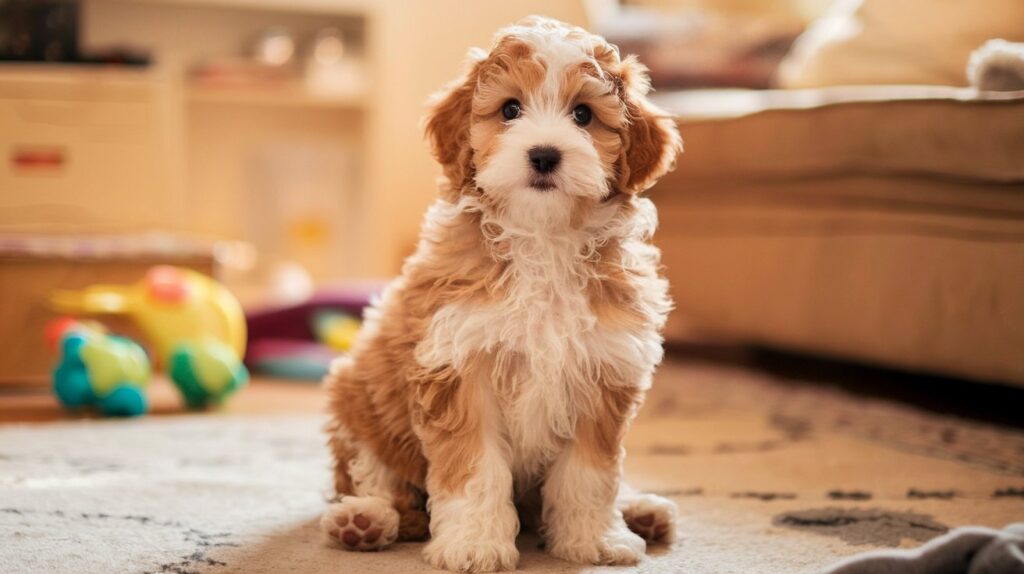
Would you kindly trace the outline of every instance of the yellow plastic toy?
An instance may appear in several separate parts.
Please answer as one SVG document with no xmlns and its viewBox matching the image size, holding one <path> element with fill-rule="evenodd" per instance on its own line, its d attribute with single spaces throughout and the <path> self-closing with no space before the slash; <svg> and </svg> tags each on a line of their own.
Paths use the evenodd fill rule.
<svg viewBox="0 0 1024 574">
<path fill-rule="evenodd" d="M 151 269 L 141 281 L 131 285 L 95 285 L 80 291 L 55 291 L 50 301 L 59 312 L 80 315 L 122 315 L 131 317 L 148 339 L 155 359 L 168 373 L 181 392 L 187 405 L 192 408 L 199 408 L 211 403 L 218 403 L 247 382 L 248 374 L 241 360 L 244 355 L 246 338 L 246 323 L 240 304 L 224 286 L 195 271 L 169 266 L 158 266 Z"/>
</svg>

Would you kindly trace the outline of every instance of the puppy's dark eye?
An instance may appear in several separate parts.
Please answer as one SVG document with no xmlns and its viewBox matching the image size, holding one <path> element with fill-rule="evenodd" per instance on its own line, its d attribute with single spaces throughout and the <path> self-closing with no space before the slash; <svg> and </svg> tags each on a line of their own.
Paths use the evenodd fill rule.
<svg viewBox="0 0 1024 574">
<path fill-rule="evenodd" d="M 521 103 L 514 99 L 506 102 L 501 109 L 503 117 L 507 120 L 513 120 L 517 118 L 521 115 Z"/>
<path fill-rule="evenodd" d="M 587 106 L 582 104 L 575 107 L 572 113 L 575 123 L 579 126 L 583 127 L 589 124 L 592 119 L 592 110 Z"/>
</svg>

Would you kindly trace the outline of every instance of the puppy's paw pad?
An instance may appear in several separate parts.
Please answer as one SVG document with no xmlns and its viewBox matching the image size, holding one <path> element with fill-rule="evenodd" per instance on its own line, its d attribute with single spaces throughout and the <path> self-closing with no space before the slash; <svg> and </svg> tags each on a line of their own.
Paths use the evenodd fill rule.
<svg viewBox="0 0 1024 574">
<path fill-rule="evenodd" d="M 347 550 L 362 551 L 371 551 L 383 549 L 395 542 L 398 532 L 398 513 L 385 500 L 374 497 L 350 497 L 343 498 L 341 502 L 331 505 L 321 519 L 321 527 L 329 542 Z"/>
<path fill-rule="evenodd" d="M 646 494 L 633 497 L 620 506 L 625 521 L 630 530 L 642 537 L 647 541 L 658 543 L 672 543 L 676 537 L 675 524 L 677 512 L 676 505 L 670 500 L 654 495 Z"/>
</svg>

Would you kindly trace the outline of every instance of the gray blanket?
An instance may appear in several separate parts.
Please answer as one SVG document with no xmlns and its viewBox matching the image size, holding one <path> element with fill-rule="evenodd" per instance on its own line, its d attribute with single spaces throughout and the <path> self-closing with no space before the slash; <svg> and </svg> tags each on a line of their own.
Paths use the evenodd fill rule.
<svg viewBox="0 0 1024 574">
<path fill-rule="evenodd" d="M 850 557 L 826 570 L 825 574 L 1024 574 L 1024 522 L 1009 525 L 1002 530 L 973 526 L 958 528 L 932 540 L 918 548 L 910 550 L 890 550 L 872 551 Z"/>
</svg>

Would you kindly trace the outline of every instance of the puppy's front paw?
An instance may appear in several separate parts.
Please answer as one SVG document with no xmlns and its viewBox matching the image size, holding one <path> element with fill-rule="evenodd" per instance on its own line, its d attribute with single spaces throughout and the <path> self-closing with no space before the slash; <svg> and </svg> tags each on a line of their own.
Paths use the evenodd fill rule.
<svg viewBox="0 0 1024 574">
<path fill-rule="evenodd" d="M 621 502 L 619 507 L 630 530 L 639 535 L 649 542 L 668 543 L 674 542 L 676 538 L 675 522 L 678 510 L 675 503 L 666 498 L 651 494 L 639 494 L 628 497 Z"/>
<path fill-rule="evenodd" d="M 424 557 L 435 568 L 457 572 L 475 573 L 514 570 L 518 564 L 519 554 L 514 542 L 509 541 L 474 539 L 458 540 L 442 535 L 431 540 L 424 549 Z"/>
<path fill-rule="evenodd" d="M 321 518 L 321 527 L 329 542 L 338 545 L 347 550 L 370 551 L 382 549 L 394 543 L 398 536 L 399 516 L 396 510 L 386 501 L 380 498 L 368 496 L 363 497 L 347 496 L 338 503 L 331 505 Z"/>
<path fill-rule="evenodd" d="M 549 551 L 551 555 L 574 563 L 603 565 L 635 565 L 642 559 L 646 550 L 645 540 L 631 532 L 622 522 L 618 522 L 605 533 L 590 534 L 582 532 L 571 533 L 567 536 L 555 536 L 549 543 Z"/>
</svg>

